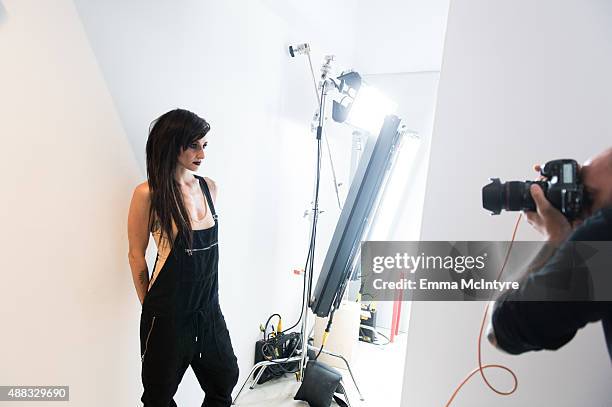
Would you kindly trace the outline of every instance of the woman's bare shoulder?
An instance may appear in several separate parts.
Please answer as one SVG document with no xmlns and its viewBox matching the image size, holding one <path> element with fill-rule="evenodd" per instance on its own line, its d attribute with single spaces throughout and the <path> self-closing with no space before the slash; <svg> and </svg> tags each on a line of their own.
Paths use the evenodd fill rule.
<svg viewBox="0 0 612 407">
<path fill-rule="evenodd" d="M 215 181 L 208 177 L 203 177 L 205 180 L 210 190 L 213 200 L 214 201 L 216 201 L 216 199 L 218 187 Z"/>
<path fill-rule="evenodd" d="M 151 206 L 151 200 L 149 187 L 147 181 L 139 184 L 135 187 L 133 195 L 133 202 L 135 207 L 139 208 L 144 213 L 149 213 Z M 153 229 L 154 231 L 158 228 L 157 219 L 153 211 L 153 216 L 154 220 Z"/>
<path fill-rule="evenodd" d="M 216 189 L 217 184 L 216 183 L 214 180 L 209 177 L 202 177 L 204 178 L 211 189 Z"/>
<path fill-rule="evenodd" d="M 148 183 L 147 181 L 137 185 L 134 189 L 132 197 L 132 205 L 141 211 L 147 212 L 149 210 L 151 202 L 150 197 L 150 193 Z"/>
<path fill-rule="evenodd" d="M 134 190 L 134 196 L 136 196 L 139 198 L 149 198 L 150 194 L 148 183 L 149 182 L 145 181 L 144 182 L 137 185 Z"/>
</svg>

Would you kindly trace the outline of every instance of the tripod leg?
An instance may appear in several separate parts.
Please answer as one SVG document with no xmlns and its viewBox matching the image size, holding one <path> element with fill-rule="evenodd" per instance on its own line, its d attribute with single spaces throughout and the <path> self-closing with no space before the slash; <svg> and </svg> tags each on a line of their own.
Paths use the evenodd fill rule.
<svg viewBox="0 0 612 407">
<path fill-rule="evenodd" d="M 343 381 L 341 381 L 343 393 L 346 403 L 349 406 L 347 407 L 351 407 L 350 401 L 348 395 L 344 386 L 344 385 Z M 361 400 L 363 401 L 363 397 Z"/>
<path fill-rule="evenodd" d="M 254 388 L 258 383 L 259 380 L 267 366 L 268 365 L 265 365 L 261 367 L 261 368 L 254 379 L 250 387 L 250 389 L 254 389 Z"/>
<path fill-rule="evenodd" d="M 257 372 L 257 374 L 253 383 L 250 387 L 251 390 L 255 387 L 255 383 L 259 380 L 263 371 L 267 366 L 275 364 L 290 363 L 298 361 L 301 359 L 301 356 L 296 356 L 288 359 L 276 360 L 272 360 L 262 361 L 255 364 L 247 376 L 243 384 L 238 392 L 234 398 L 232 405 L 235 405 L 237 400 L 251 379 L 258 368 L 261 368 L 261 371 Z"/>
<path fill-rule="evenodd" d="M 333 353 L 325 350 L 323 348 L 322 353 L 338 358 L 342 359 L 346 366 L 357 391 L 359 394 L 361 402 L 365 400 L 358 386 L 355 378 L 348 362 L 342 355 Z M 319 349 L 310 345 L 308 346 L 311 347 L 316 350 Z"/>
<path fill-rule="evenodd" d="M 247 376 L 244 382 L 239 391 L 236 395 L 233 400 L 232 405 L 235 405 L 237 400 L 241 394 L 244 389 L 246 385 L 250 380 L 255 371 L 259 366 L 259 364 L 256 364 L 251 370 Z"/>
<path fill-rule="evenodd" d="M 331 356 L 335 356 L 341 358 L 344 362 L 348 370 L 357 391 L 359 395 L 361 401 L 364 401 L 364 398 L 360 391 L 355 378 L 353 374 L 349 364 L 347 360 L 341 355 L 332 354 Z"/>
</svg>

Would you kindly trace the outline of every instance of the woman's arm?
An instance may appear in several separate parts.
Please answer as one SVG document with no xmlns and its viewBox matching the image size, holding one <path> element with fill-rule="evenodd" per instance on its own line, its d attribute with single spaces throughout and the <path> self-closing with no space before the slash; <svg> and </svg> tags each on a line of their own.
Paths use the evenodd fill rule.
<svg viewBox="0 0 612 407">
<path fill-rule="evenodd" d="M 149 280 L 148 268 L 145 258 L 145 254 L 149 239 L 149 225 L 148 225 L 150 206 L 150 197 L 147 183 L 146 182 L 136 187 L 133 194 L 129 210 L 128 219 L 128 236 L 129 246 L 128 257 L 132 275 L 137 294 L 141 304 L 143 303 L 148 288 Z"/>
</svg>

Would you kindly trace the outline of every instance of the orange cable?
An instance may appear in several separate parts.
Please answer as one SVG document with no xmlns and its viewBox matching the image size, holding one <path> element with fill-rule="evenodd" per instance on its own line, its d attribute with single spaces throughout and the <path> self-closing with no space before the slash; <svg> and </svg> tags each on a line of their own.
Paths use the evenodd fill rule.
<svg viewBox="0 0 612 407">
<path fill-rule="evenodd" d="M 456 388 L 448 401 L 445 405 L 445 407 L 449 407 L 452 402 L 460 390 L 478 371 L 486 385 L 494 392 L 500 395 L 505 396 L 513 394 L 516 390 L 518 386 L 518 379 L 515 373 L 509 368 L 503 365 L 495 364 L 482 365 L 482 348 L 481 350 L 482 337 L 489 307 L 489 303 L 487 303 L 482 320 L 478 337 L 478 367 L 468 374 L 465 378 Z M 501 391 L 497 389 L 489 382 L 484 373 L 486 368 L 497 368 L 507 371 L 512 376 L 514 383 L 512 389 L 509 391 Z M 518 217 L 516 222 L 508 250 L 499 274 L 497 278 L 499 280 L 504 270 L 509 257 L 522 215 L 522 212 Z"/>
</svg>

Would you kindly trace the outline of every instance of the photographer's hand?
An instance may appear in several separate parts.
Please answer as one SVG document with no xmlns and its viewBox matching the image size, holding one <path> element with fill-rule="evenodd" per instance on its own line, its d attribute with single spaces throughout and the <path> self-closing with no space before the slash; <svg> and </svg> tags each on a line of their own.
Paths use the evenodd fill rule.
<svg viewBox="0 0 612 407">
<path fill-rule="evenodd" d="M 561 212 L 559 211 L 548 201 L 539 185 L 533 184 L 530 188 L 531 195 L 536 205 L 537 210 L 525 212 L 528 223 L 541 234 L 544 236 L 547 241 L 554 243 L 560 243 L 566 240 L 569 235 L 572 231 L 572 226 Z"/>
</svg>

